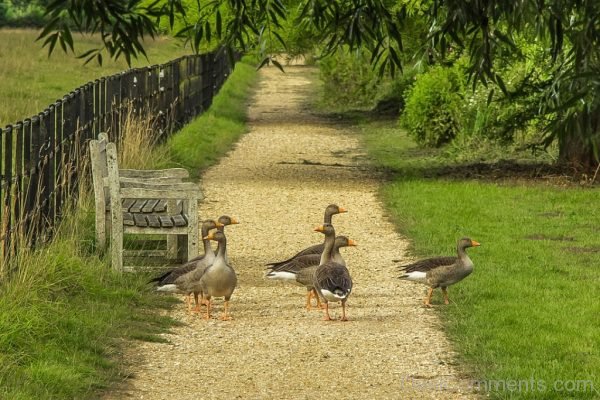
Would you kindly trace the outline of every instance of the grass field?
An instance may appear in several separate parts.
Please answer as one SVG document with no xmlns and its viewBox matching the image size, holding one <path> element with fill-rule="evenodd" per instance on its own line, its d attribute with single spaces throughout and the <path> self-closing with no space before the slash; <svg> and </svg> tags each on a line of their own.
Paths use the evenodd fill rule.
<svg viewBox="0 0 600 400">
<path fill-rule="evenodd" d="M 65 54 L 58 47 L 49 59 L 47 49 L 42 48 L 42 42 L 36 42 L 38 31 L 26 29 L 0 29 L 0 127 L 7 125 L 39 113 L 53 102 L 79 86 L 102 76 L 107 76 L 128 69 L 124 60 L 114 61 L 106 59 L 101 67 L 95 61 L 85 65 L 83 60 L 75 58 L 71 53 Z M 148 60 L 141 58 L 133 62 L 134 67 L 163 63 L 190 52 L 180 47 L 177 41 L 169 38 L 161 38 L 155 41 L 149 41 L 147 45 Z M 74 36 L 77 55 L 96 45 L 99 41 L 88 36 Z"/>
<path fill-rule="evenodd" d="M 159 315 L 160 310 L 171 307 L 177 301 L 171 296 L 158 296 L 147 283 L 148 274 L 113 274 L 106 258 L 94 251 L 94 208 L 89 193 L 82 193 L 81 200 L 63 223 L 54 243 L 35 252 L 22 252 L 18 269 L 12 275 L 10 280 L 0 281 L 0 395 L 0 399 L 80 399 L 97 398 L 103 389 L 123 379 L 121 365 L 122 349 L 129 340 L 162 340 L 157 334 L 168 330 L 175 322 Z M 240 64 L 214 100 L 214 105 L 206 114 L 223 121 L 209 130 L 212 134 L 203 136 L 202 152 L 193 152 L 204 168 L 215 161 L 217 155 L 227 150 L 244 130 L 245 106 L 257 73 L 253 67 Z M 174 159 L 178 150 L 166 146 L 156 149 L 156 153 L 150 153 L 147 147 L 135 141 L 140 139 L 135 135 L 128 135 L 121 147 L 129 149 L 126 157 L 146 164 L 128 164 L 130 168 L 156 167 L 156 163 L 186 165 Z M 71 59 L 53 59 L 53 70 L 59 71 L 64 84 L 68 83 L 64 70 L 81 64 Z M 134 122 L 144 132 L 144 122 Z M 192 122 L 197 130 L 203 126 L 196 121 Z M 165 61 L 173 57 L 164 52 Z M 235 114 L 227 114 L 226 110 L 235 110 Z M 225 122 L 232 117 L 230 125 Z M 232 135 L 231 125 L 236 129 Z"/>
<path fill-rule="evenodd" d="M 465 371 L 494 399 L 600 399 L 600 317 L 599 289 L 600 285 L 600 187 L 564 185 L 518 178 L 489 179 L 484 176 L 469 177 L 469 166 L 456 165 L 436 156 L 435 151 L 420 150 L 393 122 L 362 122 L 361 136 L 375 166 L 388 173 L 389 178 L 380 195 L 392 214 L 399 231 L 411 240 L 413 257 L 422 257 L 455 254 L 456 240 L 466 235 L 480 242 L 482 246 L 468 250 L 475 264 L 474 274 L 449 290 L 451 305 L 443 306 L 439 292 L 434 297 L 434 303 L 455 346 L 461 355 Z M 462 174 L 450 173 L 445 177 L 440 171 L 466 171 Z"/>
</svg>

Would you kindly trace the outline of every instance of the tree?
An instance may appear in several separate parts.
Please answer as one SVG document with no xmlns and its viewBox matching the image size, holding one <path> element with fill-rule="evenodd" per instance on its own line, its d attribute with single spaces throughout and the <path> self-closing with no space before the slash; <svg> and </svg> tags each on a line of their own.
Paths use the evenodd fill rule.
<svg viewBox="0 0 600 400">
<path fill-rule="evenodd" d="M 553 66 L 548 79 L 537 87 L 541 94 L 539 112 L 548 119 L 544 145 L 558 141 L 561 161 L 587 168 L 593 167 L 600 159 L 600 3 L 596 0 L 278 0 L 197 0 L 198 18 L 185 24 L 178 34 L 190 41 L 196 50 L 203 41 L 216 39 L 227 48 L 245 51 L 259 49 L 266 54 L 261 65 L 274 61 L 267 53 L 275 41 L 285 46 L 282 23 L 290 13 L 291 7 L 297 7 L 297 25 L 310 28 L 326 54 L 343 46 L 351 49 L 366 48 L 371 54 L 371 63 L 378 71 L 394 73 L 402 67 L 403 39 L 401 33 L 404 25 L 418 19 L 429 27 L 429 34 L 422 47 L 423 53 L 443 58 L 450 47 L 465 50 L 470 56 L 469 74 L 473 84 L 493 85 L 510 97 L 501 76 L 496 71 L 495 64 L 499 58 L 520 57 L 520 52 L 513 39 L 518 35 L 546 43 Z M 100 0 L 56 0 L 47 6 L 50 21 L 40 35 L 51 52 L 58 42 L 65 51 L 75 49 L 70 29 L 100 33 L 104 47 L 86 51 L 80 57 L 102 61 L 102 54 L 129 59 L 144 53 L 141 38 L 158 34 L 157 19 L 167 18 L 172 26 L 176 15 L 185 17 L 184 0 Z"/>
</svg>

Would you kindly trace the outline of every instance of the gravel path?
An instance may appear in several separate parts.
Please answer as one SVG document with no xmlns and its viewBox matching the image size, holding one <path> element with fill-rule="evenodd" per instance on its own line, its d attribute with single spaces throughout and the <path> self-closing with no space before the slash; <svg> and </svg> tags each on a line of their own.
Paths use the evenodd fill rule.
<svg viewBox="0 0 600 400">
<path fill-rule="evenodd" d="M 201 208 L 203 218 L 228 214 L 239 219 L 241 224 L 227 228 L 229 258 L 239 276 L 238 286 L 231 300 L 232 321 L 204 320 L 196 315 L 188 315 L 183 304 L 172 312 L 172 316 L 184 324 L 166 335 L 169 344 L 136 343 L 127 356 L 132 376 L 123 387 L 105 398 L 166 399 L 257 399 L 261 398 L 312 399 L 330 396 L 340 399 L 458 399 L 474 397 L 453 366 L 455 356 L 441 331 L 436 312 L 421 307 L 425 287 L 398 281 L 391 260 L 403 256 L 408 243 L 395 232 L 377 197 L 379 182 L 366 165 L 364 155 L 354 135 L 347 135 L 344 127 L 310 113 L 305 103 L 312 83 L 306 66 L 289 66 L 284 74 L 273 68 L 264 68 L 259 89 L 250 107 L 250 131 L 222 161 L 204 174 L 202 184 L 206 199 Z M 324 208 L 332 202 L 350 209 L 348 213 L 334 216 L 333 222 L 338 233 L 356 240 L 360 247 L 342 249 L 354 282 L 354 290 L 348 302 L 348 322 L 324 322 L 321 312 L 304 310 L 305 289 L 264 279 L 264 262 L 286 258 L 298 250 L 324 239 L 312 229 L 322 222 Z M 222 301 L 217 299 L 213 311 L 215 316 L 222 311 Z M 339 317 L 339 305 L 332 307 L 332 317 Z"/>
</svg>

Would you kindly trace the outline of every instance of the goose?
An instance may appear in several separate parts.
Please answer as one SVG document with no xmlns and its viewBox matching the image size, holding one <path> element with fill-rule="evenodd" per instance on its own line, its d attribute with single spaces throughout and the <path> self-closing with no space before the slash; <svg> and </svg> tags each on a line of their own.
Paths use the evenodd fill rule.
<svg viewBox="0 0 600 400">
<path fill-rule="evenodd" d="M 199 288 L 199 280 L 204 269 L 213 263 L 216 257 L 209 240 L 203 240 L 204 250 L 204 254 L 190 260 L 182 266 L 172 269 L 155 278 L 151 279 L 148 283 L 158 282 L 156 291 L 185 294 L 188 312 L 191 312 L 191 300 L 189 295 L 194 293 L 195 303 L 194 311 L 198 312 L 200 308 L 198 300 Z M 211 220 L 204 220 L 201 226 L 201 230 L 203 237 L 207 235 L 211 229 L 223 229 L 223 224 L 217 221 Z"/>
<path fill-rule="evenodd" d="M 222 227 L 218 227 L 217 230 L 221 231 L 219 232 L 224 232 L 224 226 L 231 225 L 239 224 L 240 222 L 235 218 L 225 215 L 223 215 L 219 217 L 217 221 L 223 225 Z M 229 262 L 227 252 L 225 252 L 225 259 L 228 264 Z M 205 236 L 204 234 L 203 237 Z M 218 247 L 217 250 L 218 252 Z"/>
<path fill-rule="evenodd" d="M 320 258 L 320 262 L 313 276 L 313 285 L 317 293 L 322 299 L 325 304 L 325 313 L 324 320 L 329 321 L 331 320 L 329 313 L 328 303 L 341 301 L 342 307 L 342 321 L 347 321 L 345 306 L 348 298 L 352 290 L 352 280 L 349 272 L 346 266 L 332 260 L 332 254 L 335 242 L 335 230 L 331 224 L 324 224 L 314 229 L 316 231 L 325 234 L 324 249 Z"/>
<path fill-rule="evenodd" d="M 220 320 L 229 320 L 232 318 L 228 315 L 229 303 L 230 299 L 237 285 L 237 276 L 235 271 L 225 258 L 227 242 L 224 232 L 218 230 L 210 233 L 204 238 L 218 242 L 218 248 L 216 257 L 212 265 L 205 269 L 200 279 L 200 285 L 203 296 L 203 301 L 207 308 L 205 319 L 210 319 L 211 297 L 224 297 L 224 309 Z"/>
<path fill-rule="evenodd" d="M 403 274 L 398 278 L 423 283 L 429 286 L 428 294 L 424 300 L 425 307 L 432 307 L 430 303 L 434 289 L 439 287 L 442 290 L 445 304 L 449 304 L 449 300 L 447 292 L 447 287 L 461 281 L 472 273 L 474 265 L 472 261 L 466 253 L 466 248 L 480 246 L 480 243 L 466 237 L 460 239 L 457 244 L 457 256 L 427 258 L 410 264 L 399 267 Z"/>
<path fill-rule="evenodd" d="M 323 251 L 324 247 L 323 243 L 310 246 L 299 252 L 286 260 L 277 262 L 271 262 L 266 264 L 268 269 L 275 268 L 285 264 L 298 257 L 305 255 L 314 254 L 321 255 Z M 324 224 L 332 224 L 332 216 L 338 214 L 342 213 L 346 213 L 348 210 L 335 204 L 331 204 L 326 207 L 324 214 Z M 338 252 L 336 256 L 336 262 L 343 262 Z"/>
<path fill-rule="evenodd" d="M 312 310 L 311 299 L 314 295 L 317 300 L 317 308 L 321 307 L 320 299 L 314 290 L 312 279 L 314 272 L 320 263 L 321 255 L 317 254 L 307 254 L 295 258 L 284 264 L 272 267 L 266 276 L 270 279 L 292 282 L 307 288 L 306 309 Z M 340 247 L 354 246 L 358 245 L 355 241 L 345 236 L 336 236 L 332 252 L 332 256 L 333 260 L 345 266 L 346 264 L 339 251 Z"/>
</svg>

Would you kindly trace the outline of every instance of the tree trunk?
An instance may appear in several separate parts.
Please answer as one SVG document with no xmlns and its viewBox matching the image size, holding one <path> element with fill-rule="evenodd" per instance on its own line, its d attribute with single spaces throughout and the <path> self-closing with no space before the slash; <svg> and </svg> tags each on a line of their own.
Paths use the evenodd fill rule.
<svg viewBox="0 0 600 400">
<path fill-rule="evenodd" d="M 577 123 L 584 134 L 579 133 L 573 130 L 569 132 L 559 140 L 559 162 L 582 170 L 591 170 L 595 169 L 600 161 L 600 108 L 591 114 L 583 113 L 579 116 Z"/>
</svg>

